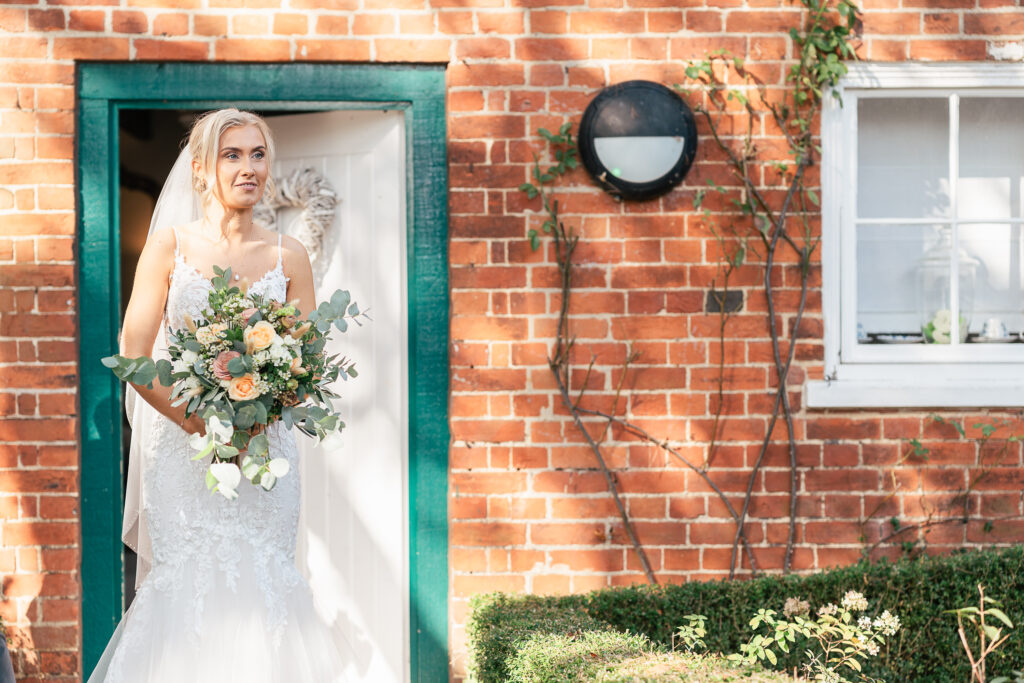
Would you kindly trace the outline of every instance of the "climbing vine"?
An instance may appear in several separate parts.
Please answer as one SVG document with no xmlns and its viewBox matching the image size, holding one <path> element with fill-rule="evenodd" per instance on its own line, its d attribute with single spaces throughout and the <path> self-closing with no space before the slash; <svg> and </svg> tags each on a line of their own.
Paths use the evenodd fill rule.
<svg viewBox="0 0 1024 683">
<path fill-rule="evenodd" d="M 789 30 L 795 58 L 785 74 L 785 87 L 769 87 L 742 59 L 720 50 L 686 66 L 688 83 L 678 87 L 709 130 L 710 140 L 724 156 L 729 170 L 729 181 L 711 181 L 695 194 L 694 209 L 703 214 L 718 244 L 722 260 L 708 296 L 710 310 L 719 312 L 718 384 L 711 438 L 703 462 L 692 462 L 666 439 L 659 438 L 619 414 L 623 378 L 636 355 L 628 354 L 610 411 L 587 407 L 583 401 L 594 357 L 574 395 L 569 357 L 575 341 L 568 332 L 574 258 L 579 236 L 562 222 L 553 192 L 558 180 L 577 166 L 577 151 L 568 122 L 555 133 L 540 129 L 555 162 L 544 169 L 536 156 L 531 181 L 519 187 L 530 199 L 541 196 L 544 218 L 539 228 L 530 228 L 528 235 L 532 249 L 539 249 L 546 234 L 552 240 L 560 278 L 561 299 L 556 336 L 548 361 L 562 402 L 593 454 L 649 582 L 657 581 L 623 504 L 614 473 L 608 468 L 603 443 L 612 426 L 660 449 L 698 475 L 719 498 L 736 525 L 729 575 L 735 574 L 742 548 L 754 573 L 759 569 L 744 532 L 754 486 L 780 420 L 785 424 L 789 469 L 789 522 L 783 571 L 790 571 L 795 535 L 797 464 L 793 409 L 787 387 L 807 302 L 812 258 L 820 240 L 811 220 L 819 201 L 806 171 L 815 164 L 819 153 L 814 130 L 824 101 L 846 69 L 843 60 L 855 58 L 852 42 L 858 18 L 857 6 L 848 0 L 797 0 L 804 11 L 801 26 Z M 728 297 L 730 277 L 745 265 L 761 268 L 760 280 L 767 307 L 766 324 L 771 341 L 775 382 L 773 407 L 739 510 L 708 474 L 715 455 L 723 406 L 726 328 L 734 308 Z M 787 334 L 778 323 L 777 289 L 787 280 L 779 275 L 793 261 L 799 277 L 799 299 Z M 731 211 L 711 210 L 709 199 L 714 194 L 726 199 Z M 603 431 L 596 438 L 588 429 L 586 417 L 604 420 Z M 778 145 L 760 145 L 766 134 L 783 139 L 784 154 L 777 153 Z"/>
</svg>

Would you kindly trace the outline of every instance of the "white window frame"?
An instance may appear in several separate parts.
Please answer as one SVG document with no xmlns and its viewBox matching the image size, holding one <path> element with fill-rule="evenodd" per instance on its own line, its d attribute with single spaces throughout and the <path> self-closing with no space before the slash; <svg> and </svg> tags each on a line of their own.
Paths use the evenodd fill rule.
<svg viewBox="0 0 1024 683">
<path fill-rule="evenodd" d="M 1024 95 L 1024 64 L 972 63 L 852 63 L 838 87 L 843 104 L 827 93 L 822 111 L 822 302 L 824 322 L 825 379 L 806 382 L 807 407 L 1024 407 L 1024 344 L 984 345 L 984 361 L 977 357 L 983 352 L 976 345 L 858 345 L 856 341 L 856 279 L 842 276 L 855 268 L 856 245 L 853 221 L 856 198 L 857 102 L 858 97 L 893 97 L 903 92 L 913 96 L 946 96 L 967 90 L 976 95 Z M 956 170 L 957 145 L 951 145 L 951 168 Z"/>
</svg>

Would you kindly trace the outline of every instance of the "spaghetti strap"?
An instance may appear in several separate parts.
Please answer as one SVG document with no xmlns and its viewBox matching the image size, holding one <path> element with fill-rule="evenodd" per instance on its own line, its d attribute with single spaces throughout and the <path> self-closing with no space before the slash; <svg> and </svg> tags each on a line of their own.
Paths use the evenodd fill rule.
<svg viewBox="0 0 1024 683">
<path fill-rule="evenodd" d="M 279 233 L 278 242 L 278 249 L 279 255 L 277 265 L 280 268 L 282 264 L 282 251 L 281 247 L 282 241 L 282 233 Z"/>
</svg>

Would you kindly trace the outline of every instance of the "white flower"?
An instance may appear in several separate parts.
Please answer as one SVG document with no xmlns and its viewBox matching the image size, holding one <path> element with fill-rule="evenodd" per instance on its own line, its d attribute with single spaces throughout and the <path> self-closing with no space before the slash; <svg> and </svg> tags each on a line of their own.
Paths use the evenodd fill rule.
<svg viewBox="0 0 1024 683">
<path fill-rule="evenodd" d="M 184 350 L 181 355 L 181 360 L 189 366 L 193 365 L 199 358 L 199 354 L 191 350 Z"/>
<path fill-rule="evenodd" d="M 219 340 L 216 331 L 210 328 L 212 326 L 204 326 L 197 329 L 196 334 L 196 340 L 201 344 L 208 346 L 214 344 Z"/>
<path fill-rule="evenodd" d="M 858 626 L 861 630 L 868 631 L 871 629 L 871 621 L 870 617 L 863 616 L 858 619 Z"/>
<path fill-rule="evenodd" d="M 842 600 L 842 605 L 844 609 L 855 611 L 862 611 L 868 609 L 868 602 L 862 594 L 856 591 L 851 590 L 846 593 Z"/>
<path fill-rule="evenodd" d="M 949 334 L 951 327 L 951 311 L 947 309 L 940 309 L 935 315 L 932 320 L 932 324 L 937 332 Z"/>
<path fill-rule="evenodd" d="M 828 603 L 818 609 L 818 616 L 830 616 L 836 614 L 838 611 L 838 607 L 832 603 Z"/>
<path fill-rule="evenodd" d="M 239 469 L 234 463 L 223 463 L 210 464 L 209 471 L 218 482 L 214 490 L 220 493 L 230 500 L 237 498 L 238 496 L 236 489 L 241 479 L 241 473 Z"/>
<path fill-rule="evenodd" d="M 292 355 L 287 348 L 283 339 L 279 337 L 271 346 L 269 349 L 269 354 L 275 363 L 276 364 L 281 364 L 286 362 L 291 363 Z"/>
<path fill-rule="evenodd" d="M 879 648 L 878 644 L 874 641 L 869 641 L 866 645 L 866 650 L 870 656 L 874 656 L 878 654 Z"/>
<path fill-rule="evenodd" d="M 873 621 L 873 627 L 878 631 L 887 636 L 891 636 L 895 634 L 900 627 L 900 620 L 896 615 L 892 615 L 887 609 L 877 618 Z"/>
<path fill-rule="evenodd" d="M 183 360 L 179 359 L 180 360 L 172 360 L 171 362 L 172 372 L 175 373 L 185 372 L 189 370 L 190 366 L 188 363 Z"/>
<path fill-rule="evenodd" d="M 784 602 L 783 612 L 784 616 L 789 617 L 797 615 L 805 615 L 809 614 L 810 606 L 808 602 L 795 597 L 790 597 Z"/>
</svg>

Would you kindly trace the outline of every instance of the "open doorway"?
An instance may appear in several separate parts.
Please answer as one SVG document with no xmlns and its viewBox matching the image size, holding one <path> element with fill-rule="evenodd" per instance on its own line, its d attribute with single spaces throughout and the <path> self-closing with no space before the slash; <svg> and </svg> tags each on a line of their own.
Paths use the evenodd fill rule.
<svg viewBox="0 0 1024 683">
<path fill-rule="evenodd" d="M 410 679 L 409 625 L 408 376 L 405 113 L 399 110 L 255 111 L 266 118 L 274 134 L 276 150 L 271 173 L 283 188 L 293 173 L 312 168 L 340 198 L 334 221 L 311 253 L 317 295 L 321 300 L 337 289 L 347 289 L 373 321 L 338 337 L 327 350 L 353 358 L 361 376 L 336 388 L 343 397 L 334 403 L 348 424 L 342 449 L 329 453 L 299 434 L 303 496 L 295 563 L 308 580 L 336 637 L 356 646 L 361 661 L 353 662 L 356 680 L 401 682 Z M 185 142 L 191 124 L 202 109 L 122 109 L 119 113 L 120 303 L 121 320 L 131 293 L 137 261 L 145 243 L 152 213 L 164 181 Z M 301 230 L 302 208 L 286 207 L 277 211 L 277 229 L 294 237 Z M 123 589 L 125 609 L 134 598 L 136 556 L 125 547 Z M 123 453 L 127 459 L 131 431 L 121 410 Z"/>
</svg>

